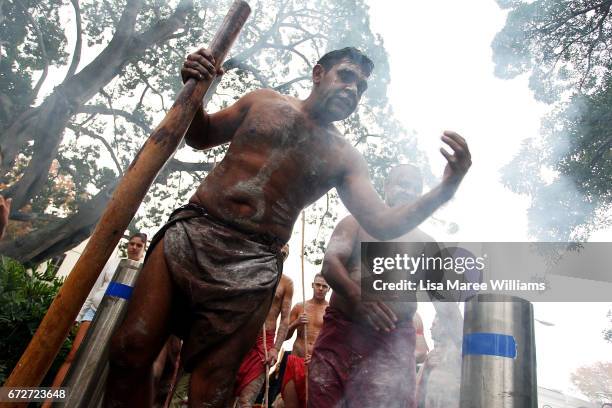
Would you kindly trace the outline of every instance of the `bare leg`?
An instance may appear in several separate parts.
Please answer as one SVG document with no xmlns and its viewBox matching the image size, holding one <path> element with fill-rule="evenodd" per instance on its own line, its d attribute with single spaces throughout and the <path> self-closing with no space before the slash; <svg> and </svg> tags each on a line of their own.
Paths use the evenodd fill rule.
<svg viewBox="0 0 612 408">
<path fill-rule="evenodd" d="M 290 379 L 285 386 L 282 392 L 282 398 L 284 402 L 284 408 L 302 408 L 300 406 L 298 397 L 294 381 Z"/>
<path fill-rule="evenodd" d="M 74 340 L 71 349 L 64 362 L 58 371 L 53 381 L 51 387 L 60 387 L 64 381 L 65 378 L 81 344 L 91 324 L 91 321 L 83 321 L 79 326 Z M 42 408 L 51 408 L 51 400 L 47 400 L 42 406 Z"/>
<path fill-rule="evenodd" d="M 154 386 L 156 389 L 158 385 L 163 373 L 168 355 L 169 342 L 166 342 L 161 351 L 155 360 L 153 366 L 153 376 Z"/>
<path fill-rule="evenodd" d="M 238 399 L 239 407 L 242 408 L 251 408 L 256 399 L 259 394 L 262 387 L 265 381 L 265 374 L 266 373 L 262 374 L 246 386 L 244 388 Z"/>
<path fill-rule="evenodd" d="M 152 367 L 154 362 L 169 335 L 169 325 L 172 300 L 172 285 L 163 253 L 163 238 L 157 245 L 147 260 L 137 280 L 125 319 L 111 340 L 110 351 L 110 368 L 107 386 L 106 407 L 151 407 L 153 403 L 152 382 L 153 384 Z"/>
<path fill-rule="evenodd" d="M 233 392 L 236 375 L 242 359 L 254 344 L 270 307 L 272 296 L 270 296 L 270 300 L 262 304 L 254 314 L 252 319 L 240 332 L 236 333 L 225 342 L 215 348 L 198 363 L 191 376 L 189 403 L 189 407 L 224 408 L 234 402 Z"/>
</svg>

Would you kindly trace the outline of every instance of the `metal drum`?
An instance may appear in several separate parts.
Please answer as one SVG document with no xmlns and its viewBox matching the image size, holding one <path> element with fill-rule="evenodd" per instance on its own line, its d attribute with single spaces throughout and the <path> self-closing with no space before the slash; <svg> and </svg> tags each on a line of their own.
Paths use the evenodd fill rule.
<svg viewBox="0 0 612 408">
<path fill-rule="evenodd" d="M 71 367 L 63 384 L 70 389 L 69 396 L 65 403 L 65 407 L 92 407 L 97 405 L 101 402 L 105 386 L 108 369 L 108 346 L 111 336 L 122 321 L 124 317 L 132 290 L 140 270 L 141 263 L 133 260 L 122 259 L 109 285 Z"/>
<path fill-rule="evenodd" d="M 537 375 L 533 307 L 531 303 L 518 297 L 494 294 L 478 294 L 465 303 L 461 395 L 460 408 L 537 408 Z"/>
</svg>

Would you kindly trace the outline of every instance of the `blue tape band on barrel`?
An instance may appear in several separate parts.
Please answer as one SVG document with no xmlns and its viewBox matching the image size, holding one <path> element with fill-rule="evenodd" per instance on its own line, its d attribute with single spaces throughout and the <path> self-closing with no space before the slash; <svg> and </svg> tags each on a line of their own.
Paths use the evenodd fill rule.
<svg viewBox="0 0 612 408">
<path fill-rule="evenodd" d="M 472 333 L 464 335 L 462 355 L 487 355 L 505 357 L 514 359 L 517 355 L 517 345 L 514 337 L 510 335 L 491 333 Z"/>
<path fill-rule="evenodd" d="M 109 296 L 113 296 L 129 300 L 132 294 L 133 287 L 120 283 L 112 281 L 109 284 L 105 293 L 105 295 Z"/>
</svg>

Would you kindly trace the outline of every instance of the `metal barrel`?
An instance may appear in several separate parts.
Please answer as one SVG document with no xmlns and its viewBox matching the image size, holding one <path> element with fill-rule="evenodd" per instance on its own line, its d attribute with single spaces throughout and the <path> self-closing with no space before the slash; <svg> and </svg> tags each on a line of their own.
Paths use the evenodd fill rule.
<svg viewBox="0 0 612 408">
<path fill-rule="evenodd" d="M 465 303 L 462 371 L 460 408 L 537 408 L 537 382 L 535 341 L 533 307 L 531 303 L 518 297 L 494 294 L 478 294 Z"/>
<path fill-rule="evenodd" d="M 128 259 L 122 259 L 113 277 L 99 306 L 89 329 L 80 347 L 67 375 L 64 385 L 69 388 L 69 395 L 65 403 L 65 407 L 95 407 L 102 398 L 108 370 L 108 347 L 111 336 L 122 321 L 125 314 L 130 296 L 137 277 L 140 271 L 141 263 Z"/>
</svg>

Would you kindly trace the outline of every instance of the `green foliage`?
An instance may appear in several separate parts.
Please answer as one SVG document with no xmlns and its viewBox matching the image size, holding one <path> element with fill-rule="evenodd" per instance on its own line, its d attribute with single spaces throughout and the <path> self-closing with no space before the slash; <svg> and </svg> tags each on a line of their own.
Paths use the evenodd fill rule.
<svg viewBox="0 0 612 408">
<path fill-rule="evenodd" d="M 23 265 L 7 257 L 0 257 L 0 385 L 5 381 L 25 349 L 62 284 L 63 280 L 55 277 L 53 269 L 50 265 L 44 273 L 27 271 Z M 51 379 L 67 355 L 72 343 L 72 336 L 64 342 L 64 344 L 47 376 Z"/>
<path fill-rule="evenodd" d="M 612 219 L 610 215 L 612 192 L 612 123 L 611 119 L 612 103 L 612 60 L 608 51 L 612 41 L 612 25 L 609 20 L 612 1 L 554 1 L 550 0 L 518 1 L 498 1 L 501 7 L 509 10 L 506 24 L 492 43 L 497 76 L 511 78 L 530 72 L 530 86 L 536 98 L 554 105 L 554 110 L 542 121 L 542 138 L 526 140 L 519 153 L 503 170 L 503 180 L 508 187 L 533 199 L 529 210 L 530 234 L 538 239 L 551 241 L 586 240 L 594 230 L 610 226 Z"/>
</svg>

